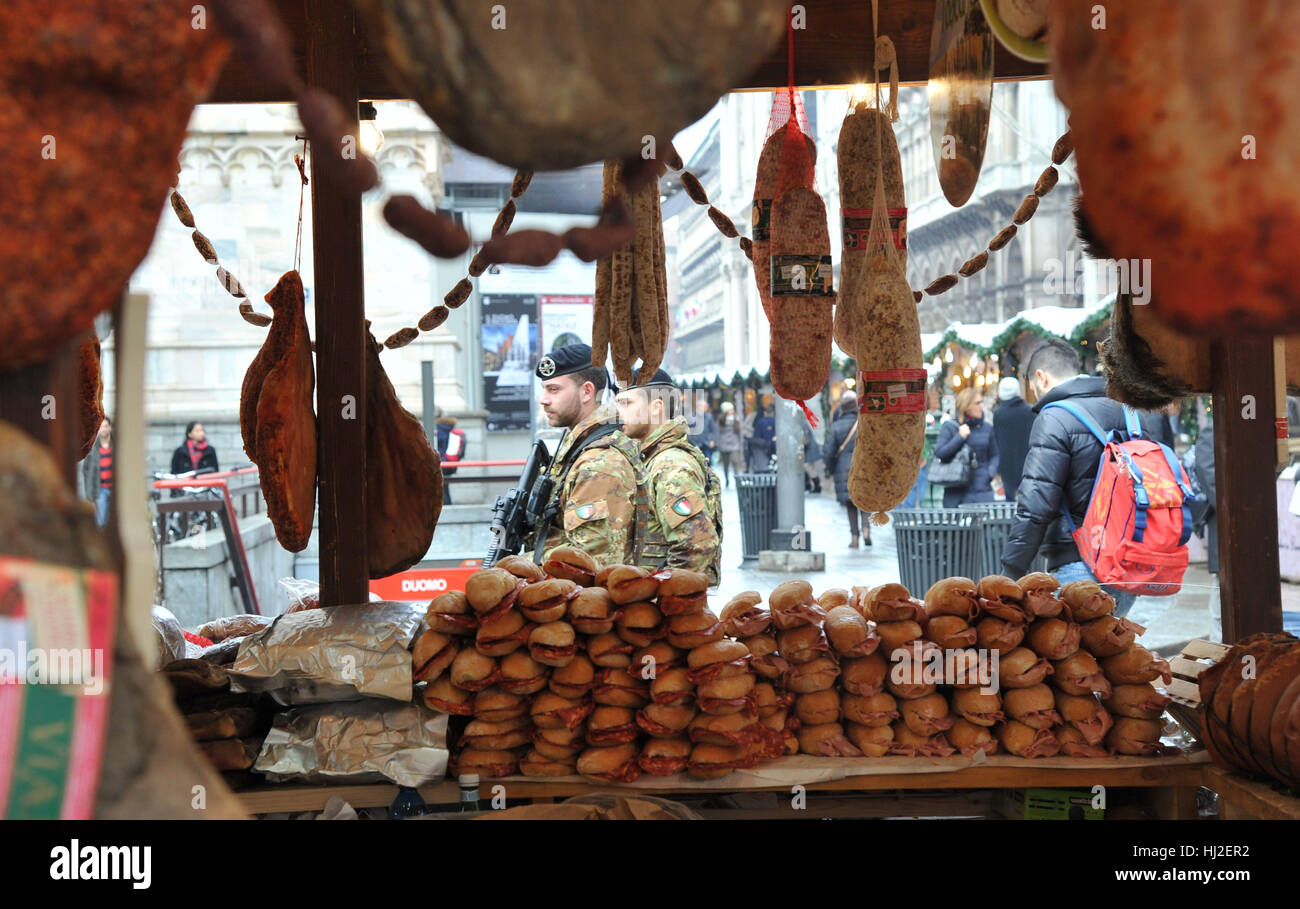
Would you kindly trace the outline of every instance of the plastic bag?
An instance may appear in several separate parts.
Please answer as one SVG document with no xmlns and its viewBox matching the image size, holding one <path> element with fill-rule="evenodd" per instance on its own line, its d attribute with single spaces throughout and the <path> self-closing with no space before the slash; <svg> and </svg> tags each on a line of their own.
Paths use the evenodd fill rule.
<svg viewBox="0 0 1300 909">
<path fill-rule="evenodd" d="M 320 586 L 317 581 L 288 577 L 279 579 L 279 583 L 288 594 L 288 603 L 284 612 L 287 614 L 320 607 Z M 372 592 L 369 596 L 369 602 L 383 602 L 382 598 Z"/>
</svg>

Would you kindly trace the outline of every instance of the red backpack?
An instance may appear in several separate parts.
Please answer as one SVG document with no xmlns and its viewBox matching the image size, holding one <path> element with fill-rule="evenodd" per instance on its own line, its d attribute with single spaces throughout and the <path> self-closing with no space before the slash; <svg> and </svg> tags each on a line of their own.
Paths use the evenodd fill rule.
<svg viewBox="0 0 1300 909">
<path fill-rule="evenodd" d="M 1104 446 L 1084 523 L 1076 529 L 1067 502 L 1061 505 L 1082 559 L 1101 584 L 1139 595 L 1166 596 L 1178 593 L 1188 564 L 1188 544 L 1193 528 L 1191 506 L 1199 500 L 1182 465 L 1168 446 L 1143 438 L 1136 412 L 1123 405 L 1127 431 L 1104 432 L 1079 408 L 1066 402 L 1052 402 L 1041 408 L 1059 407 L 1076 416 Z"/>
</svg>

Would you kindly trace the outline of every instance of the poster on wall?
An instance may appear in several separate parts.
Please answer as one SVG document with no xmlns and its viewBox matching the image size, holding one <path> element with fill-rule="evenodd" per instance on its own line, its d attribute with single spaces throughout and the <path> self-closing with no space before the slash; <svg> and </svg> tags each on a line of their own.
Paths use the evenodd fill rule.
<svg viewBox="0 0 1300 909">
<path fill-rule="evenodd" d="M 484 404 L 488 414 L 486 429 L 490 431 L 531 429 L 531 399 L 535 366 L 539 356 L 538 297 L 532 294 L 491 294 L 482 296 L 482 322 L 481 337 L 483 361 Z"/>
<path fill-rule="evenodd" d="M 591 344 L 593 296 L 589 295 L 541 295 L 540 300 L 540 310 L 542 350 L 549 353 L 557 348 L 579 343 Z"/>
</svg>

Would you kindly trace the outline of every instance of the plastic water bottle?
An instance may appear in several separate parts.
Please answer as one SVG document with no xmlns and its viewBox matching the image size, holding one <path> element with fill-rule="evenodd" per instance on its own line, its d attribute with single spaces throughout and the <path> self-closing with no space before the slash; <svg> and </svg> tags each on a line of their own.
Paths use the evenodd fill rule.
<svg viewBox="0 0 1300 909">
<path fill-rule="evenodd" d="M 458 777 L 458 782 L 460 790 L 460 813 L 479 812 L 480 808 L 479 801 L 479 786 L 480 780 L 478 774 L 463 774 Z"/>
</svg>

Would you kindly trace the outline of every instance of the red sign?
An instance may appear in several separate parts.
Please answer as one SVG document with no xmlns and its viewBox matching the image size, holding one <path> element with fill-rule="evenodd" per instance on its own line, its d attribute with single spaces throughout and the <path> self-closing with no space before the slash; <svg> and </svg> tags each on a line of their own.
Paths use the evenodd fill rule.
<svg viewBox="0 0 1300 909">
<path fill-rule="evenodd" d="M 408 570 L 391 576 L 371 581 L 369 591 L 387 601 L 426 601 L 449 591 L 463 591 L 468 578 L 481 568 L 481 559 L 469 559 L 453 567 Z"/>
</svg>

